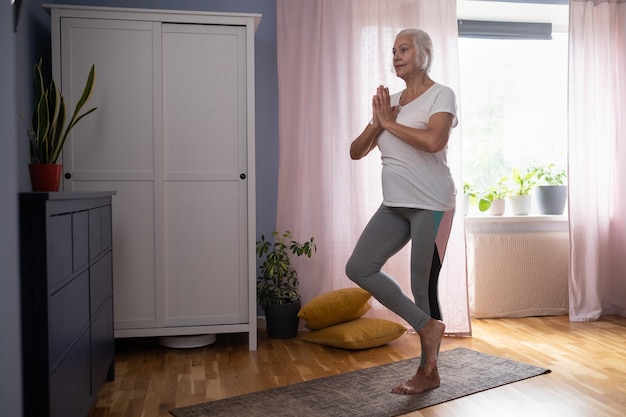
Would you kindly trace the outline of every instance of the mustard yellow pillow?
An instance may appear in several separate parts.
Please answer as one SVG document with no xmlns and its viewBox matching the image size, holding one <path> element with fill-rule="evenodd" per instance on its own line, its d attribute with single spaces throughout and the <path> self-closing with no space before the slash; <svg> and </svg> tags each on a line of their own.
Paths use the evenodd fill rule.
<svg viewBox="0 0 626 417">
<path fill-rule="evenodd" d="M 362 317 L 370 308 L 368 301 L 372 294 L 363 289 L 356 287 L 336 290 L 316 296 L 299 310 L 298 317 L 305 321 L 306 327 L 312 330 L 320 329 Z"/>
<path fill-rule="evenodd" d="M 396 339 L 406 332 L 406 328 L 400 324 L 389 320 L 372 318 L 360 318 L 351 321 L 339 324 L 322 329 L 308 332 L 303 337 L 304 340 L 311 342 L 334 347 L 346 349 L 363 349 L 381 346 Z"/>
</svg>

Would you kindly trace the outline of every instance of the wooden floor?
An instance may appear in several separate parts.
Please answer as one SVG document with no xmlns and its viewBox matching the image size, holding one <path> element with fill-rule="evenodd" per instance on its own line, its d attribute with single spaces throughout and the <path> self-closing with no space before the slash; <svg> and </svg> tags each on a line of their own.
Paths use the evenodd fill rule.
<svg viewBox="0 0 626 417">
<path fill-rule="evenodd" d="M 203 348 L 187 349 L 172 349 L 159 346 L 155 339 L 121 339 L 117 341 L 116 379 L 105 384 L 89 417 L 172 417 L 168 412 L 171 408 L 200 403 L 369 367 L 415 356 L 419 353 L 419 338 L 409 333 L 384 347 L 360 351 L 345 351 L 307 343 L 298 338 L 285 340 L 270 339 L 261 331 L 258 351 L 248 352 L 247 335 L 219 335 L 215 344 Z M 520 416 L 579 417 L 626 416 L 626 318 L 609 316 L 592 323 L 570 323 L 566 316 L 536 318 L 472 320 L 473 338 L 444 338 L 442 350 L 463 347 L 548 368 L 552 373 L 487 391 L 411 413 L 406 416 L 477 417 L 513 417 Z"/>
</svg>

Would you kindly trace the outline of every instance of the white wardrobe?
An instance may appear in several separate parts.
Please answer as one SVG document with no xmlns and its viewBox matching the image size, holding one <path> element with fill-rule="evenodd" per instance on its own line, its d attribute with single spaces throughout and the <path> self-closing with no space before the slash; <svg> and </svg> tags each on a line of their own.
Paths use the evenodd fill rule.
<svg viewBox="0 0 626 417">
<path fill-rule="evenodd" d="M 63 152 L 64 191 L 117 191 L 113 206 L 114 272 L 115 337 L 172 336 L 248 332 L 250 350 L 256 350 L 256 301 L 254 119 L 254 34 L 261 15 L 48 5 L 51 15 L 53 74 L 72 109 L 79 98 L 91 63 L 96 65 L 96 89 L 86 107 L 97 106 L 98 110 L 77 124 Z"/>
</svg>

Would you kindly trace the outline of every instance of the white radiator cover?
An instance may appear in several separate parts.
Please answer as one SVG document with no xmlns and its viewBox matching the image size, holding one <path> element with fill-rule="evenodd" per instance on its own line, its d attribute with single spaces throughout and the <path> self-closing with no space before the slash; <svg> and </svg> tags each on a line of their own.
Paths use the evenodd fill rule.
<svg viewBox="0 0 626 417">
<path fill-rule="evenodd" d="M 565 231 L 549 231 L 545 232 L 473 233 L 466 234 L 470 314 L 476 318 L 490 318 L 563 315 L 568 313 L 569 238 L 569 233 Z"/>
</svg>

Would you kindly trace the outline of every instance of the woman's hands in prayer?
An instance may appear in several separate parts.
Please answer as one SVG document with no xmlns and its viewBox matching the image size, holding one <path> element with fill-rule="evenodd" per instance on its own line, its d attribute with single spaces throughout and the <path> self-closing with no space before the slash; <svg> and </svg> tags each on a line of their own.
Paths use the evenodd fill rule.
<svg viewBox="0 0 626 417">
<path fill-rule="evenodd" d="M 377 89 L 376 95 L 374 95 L 372 99 L 373 117 L 373 123 L 375 127 L 381 127 L 384 129 L 391 123 L 395 122 L 398 113 L 400 109 L 400 106 L 391 106 L 390 102 L 389 89 L 381 84 Z"/>
</svg>

